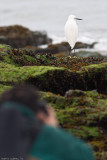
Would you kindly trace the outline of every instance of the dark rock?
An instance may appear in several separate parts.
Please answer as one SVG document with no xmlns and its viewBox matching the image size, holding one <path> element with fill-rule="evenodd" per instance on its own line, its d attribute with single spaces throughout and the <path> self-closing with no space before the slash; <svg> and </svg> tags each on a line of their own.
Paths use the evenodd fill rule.
<svg viewBox="0 0 107 160">
<path fill-rule="evenodd" d="M 12 26 L 4 27 L 0 27 L 0 43 L 6 44 L 10 45 L 15 48 L 22 48 L 30 45 L 31 46 L 35 45 L 36 46 L 44 44 L 48 44 L 52 42 L 53 41 L 49 38 L 48 37 L 46 33 L 37 31 L 35 32 L 29 30 L 29 29 L 22 26 L 16 25 Z"/>
<path fill-rule="evenodd" d="M 40 52 L 43 53 L 50 53 L 54 54 L 62 52 L 66 52 L 70 53 L 71 49 L 70 44 L 69 46 L 68 42 L 63 42 L 61 43 L 48 45 L 48 47 L 44 49 L 39 49 Z M 93 48 L 96 43 L 97 42 L 90 44 L 79 42 L 77 42 L 75 46 L 75 49 L 86 48 Z M 38 51 L 38 49 L 36 50 Z"/>
<path fill-rule="evenodd" d="M 73 97 L 77 96 L 76 97 L 84 96 L 85 94 L 85 92 L 80 90 L 68 90 L 67 92 L 66 90 L 65 97 L 65 98 L 69 98 L 73 96 Z"/>
<path fill-rule="evenodd" d="M 56 44 L 52 44 L 48 46 L 48 49 L 51 50 L 51 53 L 55 53 L 64 52 L 70 51 L 70 47 L 68 43 L 66 42 L 61 42 L 63 43 Z"/>
<path fill-rule="evenodd" d="M 35 31 L 36 32 L 32 32 L 34 42 L 33 45 L 36 46 L 43 45 L 44 44 L 48 44 L 52 43 L 52 39 L 51 39 L 47 37 L 47 34 L 44 30 L 43 32 Z"/>
<path fill-rule="evenodd" d="M 93 42 L 92 44 L 83 43 L 81 42 L 77 42 L 75 45 L 75 49 L 86 48 L 93 48 L 96 43 L 97 45 L 97 42 Z"/>
</svg>

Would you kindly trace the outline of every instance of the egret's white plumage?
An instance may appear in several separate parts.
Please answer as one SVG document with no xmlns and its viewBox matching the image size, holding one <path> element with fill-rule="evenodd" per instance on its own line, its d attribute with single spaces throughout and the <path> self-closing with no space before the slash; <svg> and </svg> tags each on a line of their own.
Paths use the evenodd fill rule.
<svg viewBox="0 0 107 160">
<path fill-rule="evenodd" d="M 78 27 L 76 23 L 76 17 L 74 15 L 70 15 L 68 18 L 68 19 L 65 25 L 65 35 L 68 42 L 71 47 L 71 49 L 73 49 L 77 40 L 78 32 Z"/>
</svg>

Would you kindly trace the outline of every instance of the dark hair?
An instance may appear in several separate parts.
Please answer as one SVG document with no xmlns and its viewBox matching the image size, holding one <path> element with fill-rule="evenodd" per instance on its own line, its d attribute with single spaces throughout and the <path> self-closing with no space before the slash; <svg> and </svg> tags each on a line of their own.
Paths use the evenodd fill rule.
<svg viewBox="0 0 107 160">
<path fill-rule="evenodd" d="M 0 105 L 4 104 L 3 103 L 11 101 L 12 102 L 16 102 L 24 105 L 29 108 L 33 111 L 35 112 L 35 114 L 39 112 L 40 111 L 45 112 L 43 113 L 48 114 L 46 106 L 47 106 L 47 103 L 43 101 L 41 101 L 39 96 L 38 93 L 37 89 L 33 86 L 27 85 L 19 85 L 21 86 L 16 86 L 6 91 L 1 95 L 0 100 Z"/>
</svg>

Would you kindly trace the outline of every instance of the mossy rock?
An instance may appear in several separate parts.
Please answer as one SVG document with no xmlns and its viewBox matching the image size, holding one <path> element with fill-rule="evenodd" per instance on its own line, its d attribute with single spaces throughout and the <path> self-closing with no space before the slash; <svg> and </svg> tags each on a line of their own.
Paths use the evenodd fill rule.
<svg viewBox="0 0 107 160">
<path fill-rule="evenodd" d="M 98 160 L 101 158 L 103 159 L 105 157 L 107 145 L 106 141 L 107 129 L 106 125 L 107 123 L 107 97 L 106 95 L 98 94 L 98 92 L 94 90 L 95 91 L 88 91 L 74 90 L 74 93 L 72 90 L 72 94 L 68 96 L 70 97 L 65 96 L 65 97 L 58 95 L 53 94 L 49 92 L 40 92 L 41 98 L 44 100 L 46 100 L 55 108 L 60 125 L 62 127 L 71 133 L 71 132 L 78 137 L 81 138 L 91 144 L 94 150 Z M 103 152 L 104 154 L 104 155 L 102 154 Z"/>
<path fill-rule="evenodd" d="M 83 68 L 76 72 L 71 72 L 70 70 L 63 68 L 58 67 L 42 66 L 30 66 L 16 67 L 13 65 L 9 65 L 8 69 L 7 66 L 4 65 L 4 63 L 1 63 L 1 66 L 4 66 L 0 68 L 0 82 L 2 83 L 9 84 L 26 83 L 26 82 L 34 85 L 38 87 L 40 90 L 53 92 L 54 93 L 64 95 L 67 90 L 71 89 L 90 90 L 96 89 L 97 90 L 100 92 L 105 93 L 107 93 L 107 63 L 97 64 L 87 66 Z"/>
<path fill-rule="evenodd" d="M 103 122 L 104 118 L 106 123 L 107 121 L 106 117 L 107 111 L 107 96 L 105 95 L 106 96 L 97 93 L 99 92 L 91 91 L 84 91 L 84 96 L 83 94 L 78 96 L 78 93 L 76 97 L 76 94 L 70 96 L 72 97 L 65 97 L 58 95 L 53 94 L 49 92 L 40 92 L 42 99 L 46 100 L 57 110 L 58 110 L 59 117 L 64 114 L 65 118 L 66 116 L 71 117 L 71 121 L 70 118 L 68 124 L 71 123 L 72 119 L 74 119 L 76 118 L 81 122 L 78 122 L 78 124 L 84 124 L 84 123 L 89 126 L 91 125 L 100 126 L 106 130 L 106 125 L 104 126 Z M 84 119 L 80 119 L 80 120 L 78 118 L 80 117 L 84 117 Z M 79 90 L 75 90 L 75 92 L 79 92 Z M 76 120 L 74 124 L 76 125 L 77 121 Z M 65 120 L 66 122 L 66 119 L 62 119 Z M 63 123 L 64 125 L 66 124 L 64 123 Z M 101 104 L 102 102 L 102 106 Z M 78 114 L 78 117 L 77 116 Z M 73 121 L 74 123 L 74 120 Z"/>
<path fill-rule="evenodd" d="M 7 53 L 10 49 L 11 51 L 12 47 L 8 45 L 0 44 L 0 53 L 2 54 Z"/>
<path fill-rule="evenodd" d="M 54 94 L 50 92 L 45 92 L 41 91 L 40 94 L 40 95 L 42 99 L 47 101 L 53 106 L 57 109 L 63 109 L 69 106 L 70 105 L 70 101 L 66 99 L 62 96 Z"/>
<path fill-rule="evenodd" d="M 9 64 L 13 63 L 11 59 L 10 60 L 8 53 L 7 55 L 8 50 L 10 52 L 12 50 L 11 46 L 7 45 L 0 44 L 0 61 L 2 62 L 11 63 Z"/>
<path fill-rule="evenodd" d="M 30 66 L 18 67 L 14 67 L 10 65 L 9 69 L 7 66 L 4 68 L 0 68 L 0 83 L 3 84 L 18 84 L 27 83 L 34 84 L 38 88 L 45 91 L 57 92 L 58 94 L 59 90 L 63 93 L 66 89 L 66 87 L 65 85 L 69 76 L 70 73 L 71 72 L 66 69 L 62 68 L 51 67 L 45 66 Z M 65 76 L 65 80 L 64 78 Z"/>
<path fill-rule="evenodd" d="M 39 65 L 37 66 L 41 65 L 44 66 L 42 65 L 49 66 L 47 65 L 51 66 L 51 61 L 55 60 L 56 59 L 53 55 L 45 53 L 44 55 L 43 53 L 43 55 L 38 52 L 36 53 L 37 52 L 32 50 L 26 49 L 14 49 L 10 46 L 8 45 L 0 44 L 0 61 L 3 62 L 11 64 L 14 64 L 16 66 L 30 66 Z"/>
<path fill-rule="evenodd" d="M 27 66 L 25 65 L 30 66 L 35 65 L 37 64 L 37 60 L 35 58 L 33 54 L 33 56 L 29 55 L 31 54 L 31 51 L 28 51 L 28 52 L 24 49 L 13 49 L 11 46 L 7 45 L 0 44 L 0 61 L 3 62 L 10 64 L 13 64 L 17 66 L 25 66 L 23 65 Z"/>
<path fill-rule="evenodd" d="M 30 72 L 26 75 L 30 78 L 28 78 L 28 82 L 38 86 L 41 90 L 48 91 L 59 94 L 64 95 L 66 91 L 70 89 L 91 90 L 95 89 L 103 93 L 107 93 L 107 62 L 98 64 L 94 64 L 88 65 L 87 60 L 85 59 L 81 59 L 81 66 L 78 66 L 76 70 L 69 70 L 67 69 L 73 66 L 71 65 L 77 66 L 77 64 L 80 64 L 80 59 L 76 58 L 77 59 L 74 58 L 71 62 L 71 58 L 69 58 L 69 57 L 64 60 L 55 59 L 55 58 L 48 55 L 39 55 L 35 56 L 33 52 L 22 49 L 21 50 L 13 49 L 9 46 L 5 45 L 0 45 L 0 61 L 5 62 L 1 65 L 3 66 L 4 63 L 12 64 L 12 69 L 10 65 L 10 67 L 9 72 L 7 72 L 4 64 L 4 68 L 1 67 L 1 78 L 3 83 L 3 78 L 7 73 L 7 78 L 5 78 L 5 83 L 9 82 L 10 83 L 16 83 L 15 76 L 18 77 L 25 72 L 26 74 L 26 67 L 15 68 L 13 65 L 18 66 L 27 66 L 27 67 L 29 71 Z M 52 66 L 56 66 L 56 71 L 50 71 L 49 72 L 45 74 L 45 78 L 40 77 L 42 78 L 36 76 L 35 78 L 29 75 L 28 74 L 33 72 L 32 68 L 36 68 L 36 66 L 34 67 L 28 67 L 29 66 L 33 66 L 35 65 L 47 65 L 49 70 L 51 70 Z M 86 60 L 87 66 L 82 65 Z M 23 78 L 23 82 L 26 82 L 26 77 L 25 80 Z M 22 82 L 21 78 L 18 79 L 20 79 L 20 83 Z M 17 72 L 17 75 L 15 75 L 15 72 Z M 14 79 L 12 75 L 12 73 L 14 75 Z M 71 64 L 69 63 L 72 62 Z M 37 74 L 37 69 L 36 72 Z M 38 72 L 39 74 L 39 69 Z"/>
<path fill-rule="evenodd" d="M 86 90 L 91 90 L 96 89 L 100 92 L 107 93 L 107 84 L 106 86 L 107 82 L 107 63 L 102 63 L 100 64 L 95 64 L 83 67 L 78 71 L 75 73 L 79 74 L 78 77 L 78 78 L 77 86 L 81 86 L 80 87 L 79 89 Z M 79 81 L 80 83 L 80 84 L 78 83 Z"/>
</svg>

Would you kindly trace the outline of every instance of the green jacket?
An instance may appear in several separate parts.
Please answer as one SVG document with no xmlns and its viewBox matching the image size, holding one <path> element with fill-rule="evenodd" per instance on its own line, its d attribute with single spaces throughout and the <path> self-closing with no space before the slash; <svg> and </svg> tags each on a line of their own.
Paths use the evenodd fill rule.
<svg viewBox="0 0 107 160">
<path fill-rule="evenodd" d="M 67 133 L 61 129 L 50 127 L 52 126 L 44 126 L 43 130 L 42 131 L 39 135 L 38 137 L 33 144 L 33 145 L 30 152 L 30 157 L 36 158 L 42 160 L 94 160 L 93 154 L 91 148 L 84 143 L 80 140 L 74 137 L 74 136 Z"/>
<path fill-rule="evenodd" d="M 91 148 L 83 142 L 77 138 L 70 134 L 69 134 L 62 129 L 58 128 L 55 128 L 50 126 L 44 125 L 41 132 L 39 134 L 36 138 L 29 152 L 29 157 L 30 159 L 39 160 L 94 160 L 94 157 Z M 36 120 L 35 114 L 28 108 L 26 106 L 20 105 L 17 103 L 12 102 L 8 102 L 4 104 L 4 107 L 7 108 L 13 107 L 18 108 L 21 112 L 27 116 Z"/>
</svg>

